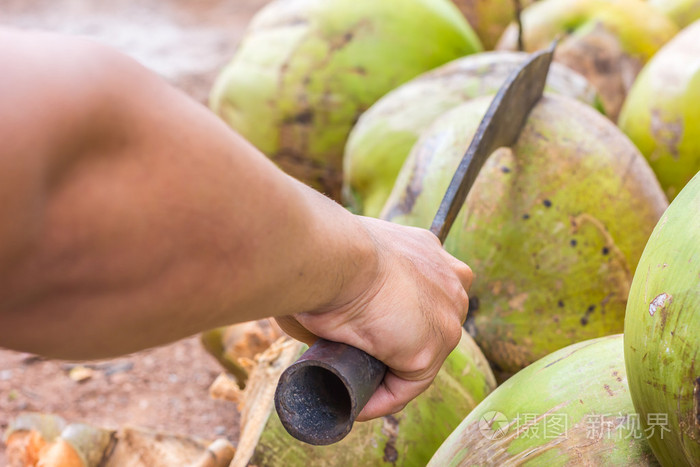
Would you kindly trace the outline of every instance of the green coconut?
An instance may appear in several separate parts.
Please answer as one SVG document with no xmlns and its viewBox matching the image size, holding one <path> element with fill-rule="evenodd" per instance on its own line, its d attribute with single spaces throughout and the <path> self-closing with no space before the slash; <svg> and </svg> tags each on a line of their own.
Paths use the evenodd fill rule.
<svg viewBox="0 0 700 467">
<path fill-rule="evenodd" d="M 657 225 L 641 257 L 630 292 L 625 321 L 625 357 L 632 399 L 641 417 L 643 428 L 651 432 L 650 445 L 663 466 L 700 465 L 700 216 L 700 176 L 696 175 L 674 200 Z"/>
<path fill-rule="evenodd" d="M 700 0 L 650 0 L 647 2 L 661 11 L 674 21 L 679 27 L 683 28 L 700 18 Z"/>
<path fill-rule="evenodd" d="M 643 70 L 631 89 L 620 114 L 619 125 L 645 156 L 654 170 L 669 199 L 673 199 L 700 168 L 700 20 L 685 29 L 659 51 Z"/>
<path fill-rule="evenodd" d="M 493 49 L 502 33 L 509 24 L 515 20 L 516 11 L 515 4 L 519 1 L 522 8 L 534 2 L 533 0 L 452 0 L 463 13 L 480 39 L 485 49 Z"/>
<path fill-rule="evenodd" d="M 417 75 L 461 56 L 482 50 L 479 40 L 457 8 L 448 0 L 275 0 L 256 15 L 232 60 L 220 74 L 211 92 L 210 106 L 225 121 L 291 174 L 333 197 L 339 198 L 343 150 L 348 133 L 360 114 L 385 93 Z"/>
<path fill-rule="evenodd" d="M 471 304 L 466 326 L 495 368 L 512 373 L 559 348 L 582 340 L 622 332 L 627 295 L 634 270 L 648 238 L 668 203 L 648 164 L 631 142 L 605 117 L 580 101 L 547 93 L 532 111 L 514 149 L 502 148 L 492 154 L 481 171 L 444 244 L 447 251 L 470 265 L 476 276 L 470 292 Z M 429 227 L 452 176 L 492 98 L 484 97 L 463 104 L 438 119 L 415 145 L 398 178 L 381 217 L 401 224 Z"/>
<path fill-rule="evenodd" d="M 349 435 L 338 443 L 328 446 L 313 446 L 297 441 L 285 431 L 270 401 L 256 401 L 254 406 L 246 406 L 246 411 L 258 413 L 254 421 L 246 423 L 242 430 L 241 438 L 246 443 L 240 444 L 232 466 L 254 465 L 259 466 L 339 466 L 424 466 L 442 443 L 468 413 L 482 401 L 495 387 L 496 383 L 487 361 L 473 340 L 463 331 L 463 336 L 458 346 L 448 357 L 432 385 L 399 413 L 367 422 L 355 423 Z M 259 415 L 262 409 L 264 416 Z"/>
<path fill-rule="evenodd" d="M 511 52 L 490 52 L 463 57 L 418 77 L 385 95 L 363 114 L 351 132 L 345 151 L 343 182 L 343 200 L 354 212 L 373 217 L 378 216 L 390 193 L 401 167 L 419 136 L 434 120 L 447 111 L 471 99 L 497 92 L 508 76 L 527 59 L 528 54 Z M 595 90 L 582 76 L 559 64 L 551 65 L 545 90 L 570 96 L 601 109 Z"/>
<path fill-rule="evenodd" d="M 616 120 L 625 97 L 642 66 L 669 40 L 678 32 L 678 27 L 668 18 L 643 0 L 544 0 L 537 2 L 523 10 L 522 19 L 525 50 L 530 52 L 546 47 L 554 38 L 561 38 L 555 57 L 556 61 L 561 62 L 584 75 L 600 93 L 606 113 L 612 120 Z M 518 27 L 513 23 L 504 33 L 498 44 L 498 49 L 517 50 Z"/>
<path fill-rule="evenodd" d="M 429 465 L 434 467 L 455 466 L 508 465 L 546 466 L 583 465 L 658 465 L 650 449 L 631 400 L 625 370 L 622 334 L 577 343 L 546 356 L 518 373 L 499 387 L 471 412 L 434 455 Z"/>
</svg>

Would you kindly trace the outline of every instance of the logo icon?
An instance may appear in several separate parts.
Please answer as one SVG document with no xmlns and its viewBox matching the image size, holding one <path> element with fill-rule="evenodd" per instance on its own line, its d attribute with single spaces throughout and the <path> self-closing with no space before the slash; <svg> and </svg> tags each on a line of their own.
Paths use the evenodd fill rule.
<svg viewBox="0 0 700 467">
<path fill-rule="evenodd" d="M 484 437 L 490 440 L 498 440 L 505 437 L 510 425 L 506 416 L 502 413 L 495 411 L 489 411 L 482 415 L 478 426 L 479 430 Z"/>
</svg>

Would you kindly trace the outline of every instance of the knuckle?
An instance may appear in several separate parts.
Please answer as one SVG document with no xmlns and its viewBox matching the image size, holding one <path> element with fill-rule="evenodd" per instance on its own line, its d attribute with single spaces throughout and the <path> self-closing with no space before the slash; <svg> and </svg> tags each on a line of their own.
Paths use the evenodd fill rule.
<svg viewBox="0 0 700 467">
<path fill-rule="evenodd" d="M 473 272 L 471 268 L 465 263 L 459 260 L 455 268 L 458 275 L 463 278 L 471 280 L 473 277 Z"/>
<path fill-rule="evenodd" d="M 422 236 L 425 240 L 434 243 L 436 243 L 441 246 L 440 239 L 439 241 L 438 237 L 429 230 L 425 229 L 419 229 Z"/>
<path fill-rule="evenodd" d="M 468 294 L 464 286 L 460 281 L 454 280 L 452 285 L 454 289 L 453 291 L 453 295 L 458 302 L 460 303 L 467 299 Z"/>
<path fill-rule="evenodd" d="M 452 308 L 455 314 L 462 317 L 467 312 L 469 300 L 469 297 L 467 292 L 462 284 L 458 282 L 456 282 L 450 291 L 450 297 L 452 301 Z"/>
<path fill-rule="evenodd" d="M 456 260 L 453 269 L 456 275 L 459 279 L 463 287 L 467 289 L 471 286 L 474 276 L 472 269 L 465 263 L 458 260 Z"/>
<path fill-rule="evenodd" d="M 459 292 L 457 296 L 459 312 L 459 315 L 463 317 L 467 313 L 469 304 L 469 297 L 467 291 L 462 288 Z"/>
<path fill-rule="evenodd" d="M 458 344 L 461 339 L 462 335 L 462 329 L 461 322 L 455 320 L 449 324 L 452 324 L 446 329 L 445 336 L 446 341 L 445 343 L 450 349 L 454 349 Z"/>
<path fill-rule="evenodd" d="M 411 373 L 422 375 L 428 371 L 432 367 L 435 360 L 435 352 L 430 349 L 431 348 L 426 347 L 421 350 L 415 354 L 411 360 Z"/>
</svg>

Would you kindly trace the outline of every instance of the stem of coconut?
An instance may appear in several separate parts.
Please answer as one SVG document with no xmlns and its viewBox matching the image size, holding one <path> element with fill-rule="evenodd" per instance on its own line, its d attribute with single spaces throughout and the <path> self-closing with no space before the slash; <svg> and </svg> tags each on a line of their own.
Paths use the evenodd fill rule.
<svg viewBox="0 0 700 467">
<path fill-rule="evenodd" d="M 522 21 L 522 6 L 520 0 L 513 0 L 514 4 L 514 12 L 515 18 L 518 28 L 518 51 L 525 51 L 524 40 L 524 31 Z"/>
</svg>

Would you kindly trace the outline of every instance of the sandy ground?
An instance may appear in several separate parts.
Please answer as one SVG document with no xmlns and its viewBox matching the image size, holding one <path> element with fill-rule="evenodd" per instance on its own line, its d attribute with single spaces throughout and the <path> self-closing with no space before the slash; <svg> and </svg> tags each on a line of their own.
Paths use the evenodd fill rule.
<svg viewBox="0 0 700 467">
<path fill-rule="evenodd" d="M 211 400 L 208 396 L 208 387 L 220 370 L 218 364 L 204 352 L 196 338 L 190 338 L 165 347 L 149 350 L 120 359 L 90 363 L 91 378 L 79 383 L 69 377 L 70 362 L 45 361 L 26 354 L 0 350 L 0 432 L 4 432 L 10 420 L 23 411 L 38 411 L 58 414 L 70 421 L 82 421 L 112 428 L 126 424 L 147 427 L 206 438 L 225 436 L 236 444 L 239 416 L 234 404 Z M 31 29 L 43 29 L 87 36 L 111 45 L 132 56 L 201 102 L 205 102 L 216 74 L 230 58 L 250 18 L 267 0 L 112 0 L 108 2 L 88 0 L 0 0 L 0 25 Z M 0 444 L 0 465 L 6 465 L 4 445 Z"/>
</svg>

